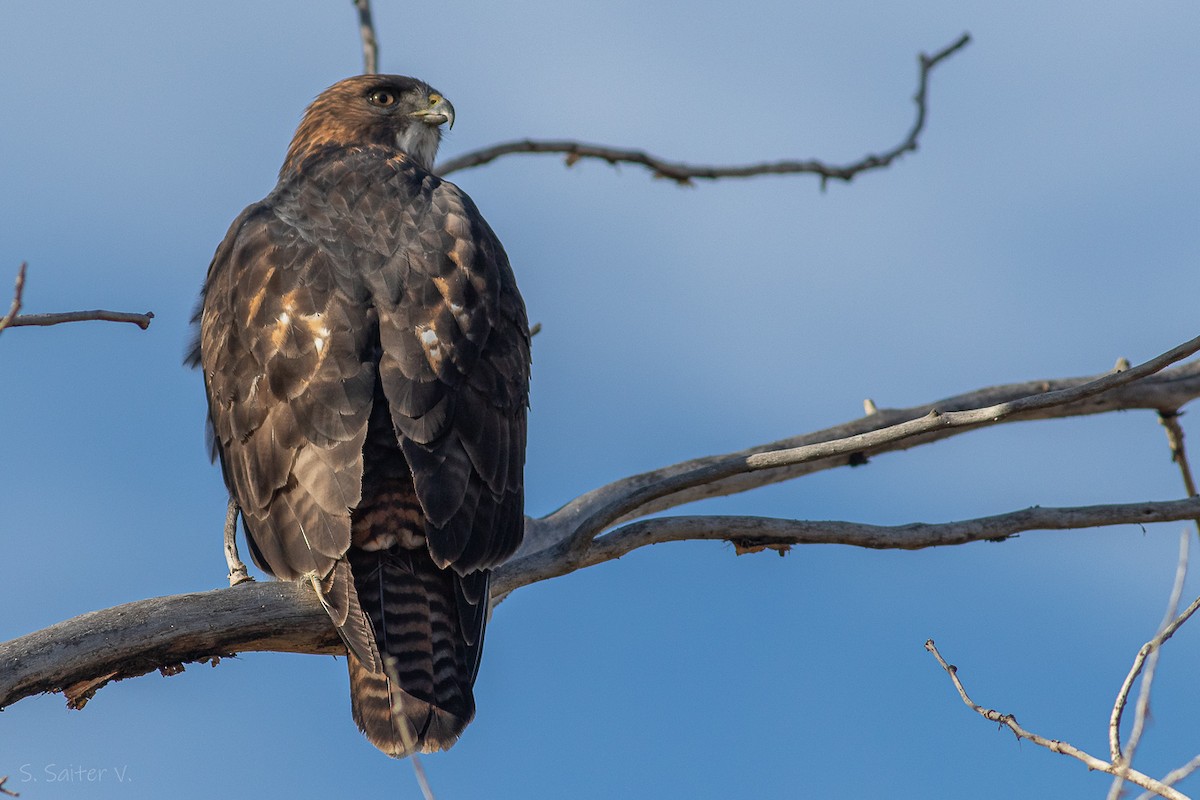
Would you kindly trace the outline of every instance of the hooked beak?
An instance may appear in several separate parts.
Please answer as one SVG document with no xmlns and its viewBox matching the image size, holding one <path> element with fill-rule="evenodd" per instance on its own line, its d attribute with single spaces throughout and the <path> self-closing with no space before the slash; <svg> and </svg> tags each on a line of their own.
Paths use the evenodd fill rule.
<svg viewBox="0 0 1200 800">
<path fill-rule="evenodd" d="M 439 94 L 434 93 L 429 96 L 429 104 L 428 108 L 413 112 L 409 115 L 428 125 L 435 126 L 447 124 L 448 128 L 452 128 L 454 121 L 454 109 L 451 103 Z"/>
</svg>

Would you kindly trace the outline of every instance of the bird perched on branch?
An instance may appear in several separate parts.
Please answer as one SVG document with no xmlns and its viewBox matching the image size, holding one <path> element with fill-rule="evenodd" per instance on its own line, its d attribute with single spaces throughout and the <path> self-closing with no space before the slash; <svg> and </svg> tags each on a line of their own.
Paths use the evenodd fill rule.
<svg viewBox="0 0 1200 800">
<path fill-rule="evenodd" d="M 454 124 L 454 107 L 422 81 L 400 76 L 364 75 L 339 82 L 322 93 L 307 110 L 286 155 L 275 190 L 235 219 L 209 268 L 196 318 L 198 336 L 188 361 L 203 368 L 214 452 L 232 497 L 239 506 L 254 562 L 279 579 L 311 583 L 347 647 L 353 717 L 372 744 L 391 756 L 449 748 L 475 714 L 473 692 L 488 613 L 490 571 L 518 548 L 523 532 L 523 478 L 530 354 L 527 318 L 506 254 L 473 202 L 461 189 L 431 173 L 442 127 Z"/>
</svg>

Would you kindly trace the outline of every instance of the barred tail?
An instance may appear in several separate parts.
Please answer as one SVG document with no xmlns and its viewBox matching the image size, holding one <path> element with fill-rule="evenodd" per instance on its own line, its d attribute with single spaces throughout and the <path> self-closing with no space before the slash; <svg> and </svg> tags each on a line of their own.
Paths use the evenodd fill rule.
<svg viewBox="0 0 1200 800">
<path fill-rule="evenodd" d="M 436 567 L 423 543 L 412 550 L 397 543 L 387 549 L 370 551 L 352 547 L 348 554 L 360 605 L 373 626 L 381 667 L 373 670 L 351 652 L 348 661 L 353 716 L 359 728 L 377 748 L 394 757 L 446 749 L 454 743 L 475 714 L 473 687 L 486 617 L 487 573 L 474 573 L 464 577 Z"/>
</svg>

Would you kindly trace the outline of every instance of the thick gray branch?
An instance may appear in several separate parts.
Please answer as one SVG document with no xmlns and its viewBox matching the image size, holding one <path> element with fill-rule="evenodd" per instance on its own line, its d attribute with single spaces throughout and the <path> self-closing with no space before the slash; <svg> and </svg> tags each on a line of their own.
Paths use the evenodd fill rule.
<svg viewBox="0 0 1200 800">
<path fill-rule="evenodd" d="M 776 519 L 687 517 L 636 522 L 600 536 L 615 523 L 705 496 L 724 494 L 834 466 L 861 462 L 869 455 L 913 446 L 1000 421 L 1079 415 L 1126 408 L 1149 408 L 1174 411 L 1200 393 L 1200 365 L 1194 364 L 1147 376 L 1200 347 L 1200 337 L 1134 368 L 1089 379 L 1041 382 L 986 389 L 933 404 L 941 411 L 933 415 L 926 406 L 896 411 L 879 411 L 855 423 L 735 454 L 689 462 L 620 481 L 592 492 L 541 520 L 527 519 L 527 543 L 513 560 L 494 575 L 493 595 L 500 598 L 515 588 L 618 557 L 640 546 L 684 539 L 726 539 L 742 550 L 816 542 L 907 549 L 1003 538 L 1020 531 L 1193 519 L 1200 516 L 1200 500 L 1062 509 L 1030 509 L 996 517 L 947 524 L 882 527 L 843 522 L 808 522 Z M 340 652 L 340 646 L 319 603 L 302 587 L 288 583 L 249 584 L 205 593 L 151 599 L 91 613 L 0 645 L 0 707 L 37 692 L 62 691 L 78 706 L 108 681 L 159 669 L 169 674 L 185 662 L 255 650 L 321 653 Z"/>
<path fill-rule="evenodd" d="M 148 599 L 82 615 L 0 645 L 0 708 L 34 694 L 63 691 L 72 706 L 81 706 L 105 683 L 158 670 L 171 675 L 184 664 L 253 650 L 336 655 L 344 652 L 323 608 L 305 584 L 249 583 L 213 591 Z M 813 543 L 844 544 L 874 548 L 914 549 L 1004 538 L 1019 532 L 1172 521 L 1200 517 L 1200 497 L 1187 500 L 1069 508 L 1033 508 L 992 517 L 948 523 L 876 526 L 834 521 L 814 522 L 746 517 L 685 517 L 648 520 L 631 524 L 597 539 L 580 559 L 568 551 L 546 550 L 503 566 L 493 578 L 493 596 L 500 596 L 526 585 L 615 558 L 648 544 L 693 539 L 729 540 L 744 550 Z"/>
<path fill-rule="evenodd" d="M 345 651 L 314 593 L 299 583 L 249 583 L 214 591 L 151 598 L 85 614 L 0 645 L 0 708 L 33 694 L 63 691 L 72 707 L 82 707 L 95 691 L 108 682 L 160 670 L 170 674 L 184 663 L 250 651 L 338 654 Z"/>
<path fill-rule="evenodd" d="M 891 527 L 841 521 L 813 521 L 744 516 L 681 516 L 656 518 L 629 523 L 594 539 L 582 553 L 573 554 L 568 541 L 506 563 L 493 579 L 493 594 L 499 596 L 524 586 L 618 558 L 647 545 L 686 540 L 720 540 L 732 542 L 741 553 L 769 549 L 783 552 L 792 545 L 815 544 L 838 544 L 874 549 L 910 550 L 983 541 L 1001 541 L 1016 534 L 1036 530 L 1070 530 L 1126 524 L 1147 524 L 1200 518 L 1200 497 L 1186 500 L 1077 507 L 1036 507 L 983 518 L 937 524 L 913 523 Z"/>
</svg>

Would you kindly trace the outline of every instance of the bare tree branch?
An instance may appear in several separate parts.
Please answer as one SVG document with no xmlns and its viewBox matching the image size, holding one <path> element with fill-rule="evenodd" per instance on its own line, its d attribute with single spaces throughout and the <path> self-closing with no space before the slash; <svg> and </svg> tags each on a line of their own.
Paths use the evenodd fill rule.
<svg viewBox="0 0 1200 800">
<path fill-rule="evenodd" d="M 437 800 L 431 787 L 419 756 L 415 751 L 409 756 L 418 785 L 422 793 L 424 800 Z"/>
<path fill-rule="evenodd" d="M 1122 750 L 1120 742 L 1121 717 L 1138 666 L 1136 662 L 1118 694 L 1110 719 L 1110 752 L 1114 763 L 1132 764 L 1149 716 L 1152 687 L 1161 648 L 1155 647 L 1146 659 L 1129 740 Z M 1180 411 L 1159 410 L 1158 418 L 1166 433 L 1173 460 L 1179 467 L 1187 496 L 1195 497 L 1197 493 L 1187 457 L 1183 430 L 1178 420 Z M 1164 618 L 1158 629 L 1163 632 L 1171 622 L 1177 611 L 1187 573 L 1189 536 L 1186 531 L 1182 534 L 1175 578 Z M 1196 756 L 1186 764 L 1165 776 L 1162 783 L 1172 785 L 1188 776 L 1200 766 L 1200 756 Z M 1123 777 L 1115 777 L 1108 794 L 1108 800 L 1119 800 L 1123 792 Z M 1200 518 L 1193 522 L 1200 534 Z M 1141 797 L 1150 797 L 1148 792 Z"/>
<path fill-rule="evenodd" d="M 917 523 L 889 526 L 840 521 L 809 521 L 747 516 L 681 516 L 661 517 L 629 523 L 594 539 L 582 553 L 573 552 L 567 541 L 509 562 L 492 577 L 492 592 L 497 597 L 521 587 L 619 558 L 636 549 L 653 544 L 691 540 L 720 540 L 732 542 L 742 553 L 771 548 L 782 552 L 791 546 L 809 544 L 841 544 L 873 549 L 913 550 L 983 541 L 1000 541 L 1026 531 L 1073 530 L 1124 524 L 1146 524 L 1200 518 L 1200 497 L 1185 500 L 1072 507 L 1034 507 L 987 517 L 944 523 Z"/>
<path fill-rule="evenodd" d="M 27 268 L 27 263 L 23 262 L 19 267 L 15 283 L 13 299 L 9 310 L 3 318 L 0 318 L 0 332 L 14 323 L 21 308 Z"/>
<path fill-rule="evenodd" d="M 723 456 L 696 460 L 623 479 L 580 496 L 526 529 L 527 539 L 518 557 L 546 546 L 562 547 L 569 534 L 571 547 L 581 553 L 592 538 L 611 525 L 693 500 L 741 491 L 801 474 L 797 467 L 817 462 L 830 466 L 861 464 L 877 453 L 923 444 L 958 431 L 978 428 L 1010 420 L 1043 418 L 1051 410 L 1086 403 L 1092 398 L 1147 377 L 1200 350 L 1200 337 L 1196 337 L 1138 366 L 1060 388 L 1042 389 L 1039 393 L 1012 398 L 981 407 L 958 410 L 925 406 L 916 413 L 834 439 L 825 438 L 826 431 L 805 438 L 805 442 L 779 449 L 757 448 Z M 866 417 L 868 423 L 884 418 L 882 412 Z M 754 473 L 768 473 L 755 480 Z"/>
<path fill-rule="evenodd" d="M 1167 622 L 1155 636 L 1143 645 L 1136 656 L 1132 666 L 1118 694 L 1110 724 L 1110 746 L 1117 754 L 1113 760 L 1115 764 L 1125 760 L 1120 750 L 1119 728 L 1120 716 L 1133 683 L 1144 668 L 1151 669 L 1161 646 L 1200 608 L 1200 596 L 1180 614 Z M 1186 573 L 1186 563 L 1180 570 Z M 1177 584 L 1183 583 L 1177 578 Z"/>
<path fill-rule="evenodd" d="M 1157 646 L 1150 654 L 1147 660 L 1135 706 L 1135 717 L 1129 739 L 1122 754 L 1127 764 L 1132 762 L 1149 718 L 1151 693 L 1158 660 L 1162 649 Z M 1175 577 L 1165 613 L 1157 632 L 1162 633 L 1171 623 L 1178 611 L 1188 570 L 1189 558 L 1189 536 L 1185 529 L 1180 538 L 1180 548 Z M 1118 711 L 1117 729 L 1119 733 L 1120 721 Z"/>
<path fill-rule="evenodd" d="M 1131 765 L 1142 737 L 1149 714 L 1150 700 L 1155 673 L 1161 649 L 1156 646 L 1147 657 L 1135 709 L 1134 723 L 1127 743 L 1122 747 L 1120 736 L 1120 728 L 1129 693 L 1140 665 L 1136 662 L 1119 690 L 1111 713 L 1109 727 L 1110 759 L 1113 764 Z M 1164 617 L 1157 631 L 1163 632 L 1176 616 L 1188 569 L 1188 553 L 1190 538 L 1186 529 L 1181 536 L 1175 576 Z M 1119 800 L 1123 792 L 1124 777 L 1117 775 L 1110 787 L 1107 800 Z"/>
<path fill-rule="evenodd" d="M 34 326 L 49 326 L 72 322 L 89 321 L 101 321 L 131 323 L 136 325 L 144 331 L 149 327 L 154 317 L 154 312 L 136 313 L 101 310 L 23 315 L 19 316 L 11 323 L 11 327 Z"/>
<path fill-rule="evenodd" d="M 152 598 L 85 614 L 0 645 L 4 669 L 0 676 L 0 708 L 32 694 L 62 691 L 71 707 L 80 708 L 107 682 L 215 657 L 229 657 L 236 652 L 269 651 L 336 655 L 346 652 L 315 594 L 301 583 L 251 582 L 219 590 Z"/>
<path fill-rule="evenodd" d="M 12 797 L 19 797 L 20 793 L 8 789 L 5 785 L 9 776 L 0 776 L 0 794 Z"/>
<path fill-rule="evenodd" d="M 57 313 L 18 315 L 23 305 L 23 294 L 26 280 L 27 264 L 23 262 L 18 271 L 13 300 L 9 311 L 0 321 L 0 332 L 10 327 L 48 326 L 71 322 L 86 321 L 104 321 L 134 323 L 144 330 L 148 328 L 154 315 L 151 311 L 141 314 L 100 310 Z"/>
<path fill-rule="evenodd" d="M 828 442 L 693 461 L 608 485 L 539 520 L 526 519 L 527 545 L 493 576 L 493 598 L 501 598 L 516 588 L 614 558 L 647 544 L 685 539 L 726 539 L 743 551 L 819 542 L 909 549 L 1007 537 L 1019 532 L 1200 518 L 1200 499 L 1138 504 L 1055 509 L 1035 508 L 982 519 L 935 525 L 871 526 L 845 522 L 811 522 L 740 517 L 726 518 L 685 517 L 639 521 L 595 538 L 613 524 L 694 499 L 706 481 L 730 481 L 738 470 L 777 473 L 755 485 L 789 477 L 779 465 L 801 465 L 808 470 L 863 462 L 866 455 L 928 443 L 948 435 L 1007 420 L 1090 413 L 1127 407 L 1176 408 L 1200 392 L 1200 369 L 1191 364 L 1151 378 L 1154 372 L 1200 347 L 1200 337 L 1135 368 L 1090 379 L 1038 383 L 1041 394 L 1012 397 L 1013 387 L 980 390 L 963 398 L 1000 398 L 1000 402 L 961 411 L 908 410 L 888 426 L 889 411 L 878 411 L 865 419 L 867 430 Z M 304 587 L 274 582 L 262 585 L 247 583 L 224 591 L 153 599 L 88 614 L 0 646 L 0 662 L 13 667 L 0 676 L 0 707 L 36 692 L 63 691 L 72 705 L 81 705 L 105 682 L 158 669 L 174 670 L 184 662 L 254 650 L 321 653 L 342 651 L 322 608 Z M 719 492 L 742 490 L 749 485 L 728 483 Z"/>
<path fill-rule="evenodd" d="M 378 72 L 378 44 L 371 12 L 370 0 L 351 0 L 358 12 L 360 35 L 362 42 L 364 62 L 364 74 L 374 74 Z"/>
<path fill-rule="evenodd" d="M 572 503 L 598 505 L 627 492 L 629 487 L 649 485 L 729 459 L 787 450 L 811 444 L 837 441 L 924 417 L 933 409 L 949 412 L 994 406 L 1039 393 L 1063 390 L 1089 383 L 1100 376 L 1024 382 L 990 387 L 916 406 L 899 409 L 877 409 L 856 420 L 819 431 L 752 447 L 736 453 L 695 459 L 622 479 L 582 496 Z M 867 464 L 873 456 L 921 445 L 966 432 L 969 428 L 949 428 L 886 444 L 882 444 L 845 455 L 833 456 L 788 466 L 740 474 L 672 493 L 645 503 L 615 522 L 632 519 L 698 500 L 738 493 L 832 468 Z M 1019 420 L 1051 419 L 1136 409 L 1178 409 L 1200 395 L 1200 362 L 1195 362 L 1080 401 L 1024 413 Z M 527 525 L 524 554 L 561 540 L 561 530 L 545 520 L 532 520 Z"/>
<path fill-rule="evenodd" d="M 1200 768 L 1200 755 L 1197 755 L 1184 765 L 1172 771 L 1162 778 L 1161 782 L 1166 785 L 1171 786 L 1187 777 Z M 1139 800 L 1147 800 L 1152 796 L 1152 792 L 1147 792 L 1139 796 Z"/>
<path fill-rule="evenodd" d="M 1090 769 L 1121 776 L 1126 780 L 1170 800 L 1188 800 L 1187 796 L 1169 786 L 1125 765 L 1106 762 L 1068 743 L 1043 737 L 1027 730 L 1018 724 L 1014 715 L 1002 713 L 993 709 L 985 709 L 970 698 L 957 674 L 957 668 L 947 663 L 936 647 L 933 640 L 929 638 L 924 645 L 949 676 L 964 703 L 973 710 L 985 718 L 1009 729 L 1020 739 L 1024 739 L 1053 752 L 1070 756 L 1081 761 Z"/>
<path fill-rule="evenodd" d="M 1179 467 L 1187 496 L 1191 497 L 1197 495 L 1196 487 L 1187 457 L 1184 439 L 1184 432 L 1178 420 L 1180 415 L 1178 411 L 1159 410 L 1159 420 L 1167 434 L 1168 442 L 1172 455 L 1172 459 Z M 1197 531 L 1200 535 L 1200 521 L 1197 521 Z"/>
<path fill-rule="evenodd" d="M 709 166 L 667 161 L 638 150 L 617 148 L 568 140 L 520 140 L 503 143 L 472 151 L 439 164 L 436 171 L 442 175 L 487 164 L 505 155 L 549 153 L 565 154 L 566 165 L 571 166 L 582 159 L 599 159 L 614 165 L 625 163 L 639 165 L 649 170 L 654 177 L 669 179 L 686 186 L 697 179 L 743 178 L 770 174 L 779 175 L 805 173 L 819 175 L 823 189 L 831 179 L 849 182 L 860 173 L 887 167 L 900 156 L 918 150 L 918 141 L 927 120 L 927 94 L 929 75 L 936 66 L 967 45 L 971 38 L 965 32 L 959 39 L 931 56 L 920 53 L 918 86 L 914 99 L 917 108 L 915 120 L 906 137 L 897 146 L 878 154 L 871 154 L 844 166 L 830 165 L 818 160 L 787 160 L 735 166 Z"/>
<path fill-rule="evenodd" d="M 1158 659 L 1162 650 L 1155 647 L 1147 658 L 1136 705 L 1134 721 L 1128 742 L 1122 750 L 1120 743 L 1120 729 L 1121 717 L 1137 666 L 1130 672 L 1117 697 L 1110 720 L 1110 750 L 1115 764 L 1119 758 L 1126 764 L 1131 764 L 1144 731 L 1149 714 L 1151 692 Z M 1187 496 L 1196 497 L 1196 489 L 1187 457 L 1183 431 L 1178 419 L 1180 411 L 1159 410 L 1158 418 L 1166 433 L 1173 460 L 1179 467 Z M 1186 532 L 1182 535 L 1176 575 L 1165 616 L 1159 628 L 1160 632 L 1166 629 L 1176 613 L 1187 572 L 1189 536 Z M 1200 755 L 1167 776 L 1162 781 L 1169 786 L 1187 776 L 1200 765 Z M 1122 793 L 1123 778 L 1117 776 L 1110 787 L 1109 800 L 1118 800 Z M 1200 534 L 1200 517 L 1194 523 Z"/>
<path fill-rule="evenodd" d="M 301 583 L 265 582 L 251 582 L 213 591 L 148 599 L 91 612 L 0 645 L 0 663 L 7 665 L 0 677 L 0 709 L 33 694 L 62 691 L 72 707 L 81 707 L 105 683 L 157 670 L 179 671 L 182 664 L 243 652 L 266 651 L 339 655 L 345 651 L 316 595 Z M 493 575 L 493 597 L 500 597 L 519 587 L 621 556 L 644 545 L 686 539 L 727 539 L 747 549 L 809 543 L 849 544 L 866 547 L 912 549 L 1007 537 L 1021 531 L 1086 528 L 1095 526 L 1173 521 L 1200 516 L 1200 498 L 1162 502 L 1068 508 L 1035 508 L 987 518 L 935 525 L 872 526 L 845 522 L 807 522 L 753 518 L 668 518 L 637 522 L 599 539 L 581 561 L 555 561 L 548 551 L 508 563 Z"/>
</svg>

